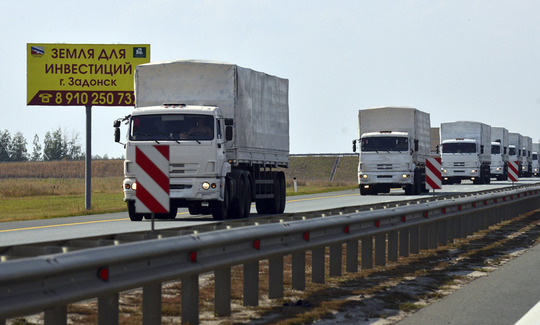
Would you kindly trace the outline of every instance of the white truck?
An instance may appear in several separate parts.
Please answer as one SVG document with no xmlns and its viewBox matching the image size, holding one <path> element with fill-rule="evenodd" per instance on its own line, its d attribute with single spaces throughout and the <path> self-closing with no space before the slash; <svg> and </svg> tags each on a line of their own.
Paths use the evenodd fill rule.
<svg viewBox="0 0 540 325">
<path fill-rule="evenodd" d="M 476 184 L 490 184 L 491 146 L 491 127 L 484 123 L 469 121 L 457 121 L 442 123 L 440 128 L 442 145 L 441 155 L 442 163 L 442 178 L 443 184 L 461 183 L 463 179 L 470 179 Z"/>
<path fill-rule="evenodd" d="M 522 168 L 522 173 L 524 177 L 531 177 L 533 173 L 532 168 L 532 138 L 528 136 L 523 136 L 523 155 L 522 159 L 523 163 Z"/>
<path fill-rule="evenodd" d="M 379 193 L 388 193 L 391 188 L 403 188 L 408 195 L 426 192 L 425 171 L 426 158 L 430 156 L 430 115 L 414 108 L 402 107 L 379 107 L 359 110 L 358 116 L 359 134 L 359 151 L 358 182 L 361 195 L 375 195 Z M 353 151 L 356 151 L 357 140 L 353 140 Z"/>
<path fill-rule="evenodd" d="M 249 216 L 251 203 L 255 201 L 257 213 L 282 213 L 285 208 L 285 174 L 277 168 L 287 168 L 289 164 L 289 123 L 288 80 L 227 63 L 195 60 L 181 60 L 138 65 L 135 71 L 135 108 L 129 116 L 115 121 L 115 141 L 120 142 L 120 125 L 123 120 L 128 126 L 124 168 L 125 178 L 123 182 L 124 199 L 127 203 L 129 216 L 132 221 L 139 221 L 150 216 L 138 212 L 135 203 L 138 175 L 136 165 L 136 147 L 164 145 L 169 147 L 169 179 L 170 213 L 155 216 L 159 218 L 175 218 L 179 207 L 187 207 L 190 214 L 211 214 L 215 220 L 230 218 L 245 218 Z"/>
<path fill-rule="evenodd" d="M 534 177 L 539 177 L 540 175 L 540 165 L 538 157 L 538 153 L 540 152 L 540 143 L 534 143 L 533 141 L 532 148 L 532 172 Z"/>
<path fill-rule="evenodd" d="M 491 171 L 490 173 L 492 178 L 496 178 L 498 180 L 508 180 L 508 155 L 509 137 L 509 133 L 507 129 L 503 127 L 491 127 Z"/>
<path fill-rule="evenodd" d="M 518 165 L 518 171 L 519 175 L 517 176 L 521 177 L 522 175 L 522 145 L 523 137 L 520 133 L 509 132 L 509 160 L 512 161 L 517 161 Z"/>
</svg>

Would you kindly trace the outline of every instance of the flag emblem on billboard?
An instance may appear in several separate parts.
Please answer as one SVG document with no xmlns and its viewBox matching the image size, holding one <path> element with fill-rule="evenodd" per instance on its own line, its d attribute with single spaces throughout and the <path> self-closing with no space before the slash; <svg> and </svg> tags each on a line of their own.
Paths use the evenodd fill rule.
<svg viewBox="0 0 540 325">
<path fill-rule="evenodd" d="M 146 47 L 134 47 L 133 50 L 133 57 L 136 58 L 146 58 Z"/>
<path fill-rule="evenodd" d="M 44 47 L 42 46 L 31 46 L 31 54 L 34 55 L 44 55 Z"/>
</svg>

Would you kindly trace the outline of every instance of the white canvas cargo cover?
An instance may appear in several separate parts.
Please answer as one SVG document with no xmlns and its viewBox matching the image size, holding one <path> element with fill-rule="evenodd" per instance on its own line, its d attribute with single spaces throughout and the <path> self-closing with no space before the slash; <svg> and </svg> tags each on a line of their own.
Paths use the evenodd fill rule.
<svg viewBox="0 0 540 325">
<path fill-rule="evenodd" d="M 230 159 L 252 161 L 255 157 L 288 162 L 289 142 L 288 80 L 228 63 L 211 61 L 189 60 L 178 60 L 165 62 L 151 63 L 137 66 L 135 73 L 135 89 L 136 107 L 160 105 L 167 103 L 207 105 L 219 106 L 226 118 L 234 118 L 234 141 L 227 143 L 227 152 L 231 155 Z"/>
<path fill-rule="evenodd" d="M 359 132 L 359 137 L 366 133 L 384 131 L 407 132 L 411 138 L 419 140 L 419 147 L 418 154 L 426 158 L 430 153 L 430 134 L 431 130 L 430 123 L 430 114 L 414 108 L 406 107 L 378 107 L 359 110 L 358 116 Z"/>
</svg>

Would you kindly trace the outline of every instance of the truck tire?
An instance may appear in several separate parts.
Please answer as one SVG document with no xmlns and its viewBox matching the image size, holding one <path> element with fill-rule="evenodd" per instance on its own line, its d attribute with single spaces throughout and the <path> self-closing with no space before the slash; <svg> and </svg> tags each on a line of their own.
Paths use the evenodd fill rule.
<svg viewBox="0 0 540 325">
<path fill-rule="evenodd" d="M 244 213 L 239 217 L 244 219 L 249 217 L 250 213 L 251 205 L 251 196 L 252 192 L 251 183 L 249 179 L 249 173 L 245 173 L 246 175 L 244 179 L 244 190 L 243 197 L 244 209 Z"/>
<path fill-rule="evenodd" d="M 143 219 L 144 215 L 145 214 L 135 213 L 135 201 L 131 200 L 127 202 L 128 212 L 129 217 L 131 221 L 140 221 Z"/>
<path fill-rule="evenodd" d="M 214 220 L 222 220 L 227 219 L 230 207 L 229 202 L 230 201 L 229 196 L 230 187 L 229 186 L 227 181 L 225 184 L 223 201 L 213 201 L 211 204 L 211 210 L 212 216 Z"/>
<path fill-rule="evenodd" d="M 279 208 L 278 213 L 281 214 L 284 212 L 286 203 L 286 183 L 285 176 L 284 172 L 279 172 L 278 175 L 279 182 L 280 188 L 279 204 Z"/>
<path fill-rule="evenodd" d="M 228 218 L 242 218 L 242 217 L 245 213 L 245 194 L 244 196 L 245 188 L 244 181 L 243 177 L 238 177 L 236 189 L 237 197 L 232 200 L 231 201 L 230 214 L 229 212 Z"/>
</svg>

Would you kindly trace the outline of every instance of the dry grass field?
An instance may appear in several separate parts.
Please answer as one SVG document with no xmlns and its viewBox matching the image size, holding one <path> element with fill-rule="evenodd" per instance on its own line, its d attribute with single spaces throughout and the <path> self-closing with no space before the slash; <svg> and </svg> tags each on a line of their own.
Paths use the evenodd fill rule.
<svg viewBox="0 0 540 325">
<path fill-rule="evenodd" d="M 0 163 L 0 222 L 7 221 L 62 217 L 67 216 L 125 211 L 126 207 L 122 199 L 123 160 L 100 160 L 92 162 L 92 210 L 85 210 L 85 161 L 24 162 Z M 340 157 L 332 179 L 331 175 L 337 160 L 337 156 L 305 157 L 291 157 L 289 169 L 284 170 L 286 174 L 288 195 L 313 193 L 354 188 L 356 184 L 357 156 Z M 298 193 L 293 193 L 293 181 L 296 177 Z"/>
</svg>

